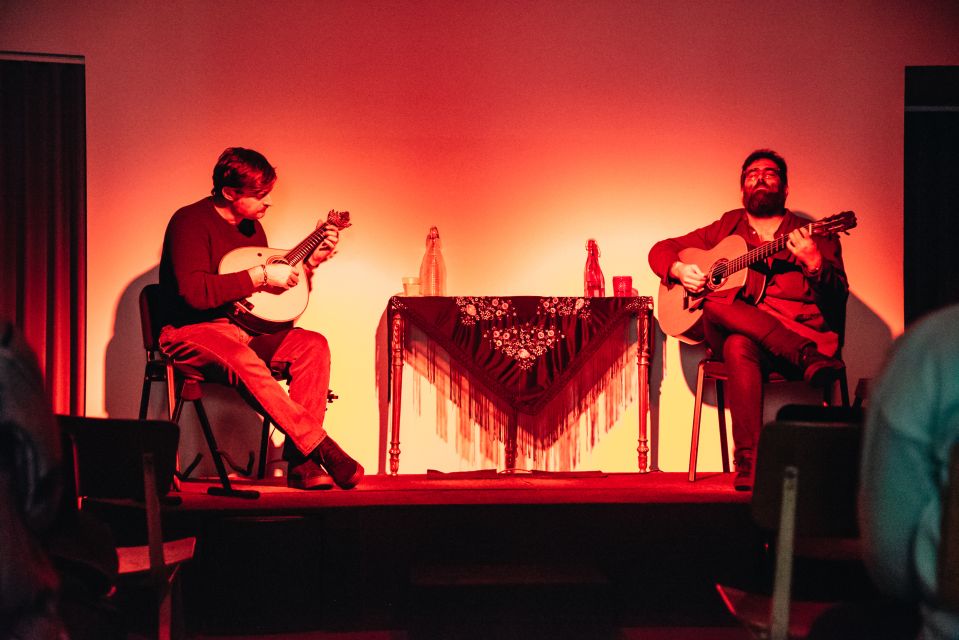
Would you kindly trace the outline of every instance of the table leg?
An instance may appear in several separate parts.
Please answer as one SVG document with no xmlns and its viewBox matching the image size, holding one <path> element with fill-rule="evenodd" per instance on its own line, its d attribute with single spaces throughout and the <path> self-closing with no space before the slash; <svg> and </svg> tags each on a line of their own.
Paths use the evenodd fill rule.
<svg viewBox="0 0 959 640">
<path fill-rule="evenodd" d="M 391 406 L 392 411 L 390 429 L 390 440 L 389 459 L 390 475 L 398 475 L 400 450 L 399 445 L 401 407 L 402 395 L 403 353 L 404 331 L 402 314 L 394 313 L 391 323 Z"/>
<path fill-rule="evenodd" d="M 650 317 L 652 312 L 651 308 L 644 308 L 637 314 L 637 332 L 638 342 L 637 346 L 638 370 L 638 387 L 639 398 L 638 403 L 639 419 L 638 452 L 638 465 L 640 474 L 650 472 L 649 465 L 648 416 L 649 408 L 649 372 L 651 349 Z"/>
<path fill-rule="evenodd" d="M 517 448 L 518 430 L 518 417 L 515 411 L 512 411 L 510 416 L 504 445 L 505 453 L 505 473 L 511 473 L 516 471 Z"/>
</svg>

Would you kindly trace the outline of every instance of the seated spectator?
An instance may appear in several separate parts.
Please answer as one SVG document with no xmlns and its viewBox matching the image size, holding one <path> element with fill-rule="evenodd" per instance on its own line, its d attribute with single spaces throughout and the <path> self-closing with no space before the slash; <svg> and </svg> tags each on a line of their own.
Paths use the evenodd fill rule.
<svg viewBox="0 0 959 640">
<path fill-rule="evenodd" d="M 930 640 L 959 638 L 959 615 L 939 608 L 937 594 L 937 558 L 940 541 L 943 492 L 947 482 L 950 450 L 959 437 L 959 304 L 938 311 L 917 322 L 898 340 L 881 376 L 871 391 L 864 436 L 859 511 L 867 568 L 880 589 L 897 599 L 918 603 L 922 620 L 921 639 Z"/>
</svg>

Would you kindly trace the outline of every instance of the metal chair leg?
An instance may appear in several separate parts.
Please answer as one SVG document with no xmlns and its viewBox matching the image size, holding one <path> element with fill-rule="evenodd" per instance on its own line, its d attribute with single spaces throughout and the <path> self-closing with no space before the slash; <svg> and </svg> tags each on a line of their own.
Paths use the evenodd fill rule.
<svg viewBox="0 0 959 640">
<path fill-rule="evenodd" d="M 257 474 L 258 479 L 264 479 L 266 474 L 266 459 L 268 451 L 271 421 L 268 417 L 264 417 L 261 435 L 259 458 Z"/>
<path fill-rule="evenodd" d="M 701 419 L 705 368 L 704 364 L 701 362 L 698 368 L 695 400 L 693 421 L 691 438 L 688 480 L 691 482 L 695 481 L 697 462 Z"/>
<path fill-rule="evenodd" d="M 232 487 L 216 442 L 212 430 L 210 423 L 201 401 L 198 397 L 193 402 L 209 449 L 221 483 L 221 487 L 209 487 L 208 494 L 251 499 L 259 498 L 259 492 L 254 490 L 240 490 Z"/>
<path fill-rule="evenodd" d="M 720 444 L 722 460 L 722 466 L 724 473 L 730 473 L 730 467 L 725 409 L 724 386 L 723 379 L 715 378 L 717 401 L 719 432 Z"/>
</svg>

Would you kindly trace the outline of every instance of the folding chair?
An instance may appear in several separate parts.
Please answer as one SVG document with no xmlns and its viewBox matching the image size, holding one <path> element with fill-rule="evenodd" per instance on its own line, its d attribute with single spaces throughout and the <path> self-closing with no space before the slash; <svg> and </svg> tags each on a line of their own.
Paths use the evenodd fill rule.
<svg viewBox="0 0 959 640">
<path fill-rule="evenodd" d="M 725 409 L 724 382 L 729 379 L 726 364 L 721 360 L 707 355 L 698 365 L 688 473 L 689 482 L 694 482 L 696 478 L 700 430 L 705 383 L 710 380 L 714 381 L 716 392 L 722 467 L 727 474 L 730 470 Z M 841 406 L 849 407 L 849 399 L 848 385 L 845 367 L 836 374 L 835 384 L 838 384 Z M 777 373 L 771 373 L 763 384 L 772 384 L 788 382 L 798 383 L 802 381 L 789 379 Z M 831 404 L 834 393 L 833 385 L 829 385 L 823 391 L 823 404 Z"/>
<path fill-rule="evenodd" d="M 160 290 L 158 284 L 149 284 L 142 289 L 139 298 L 142 339 L 146 354 L 146 360 L 139 413 L 140 420 L 146 417 L 152 385 L 155 381 L 166 384 L 169 418 L 178 424 L 184 403 L 192 401 L 220 482 L 220 487 L 209 487 L 208 494 L 254 499 L 260 495 L 258 491 L 233 488 L 223 460 L 238 474 L 249 477 L 253 475 L 253 453 L 250 452 L 246 466 L 240 466 L 218 447 L 211 424 L 202 402 L 202 384 L 217 384 L 233 386 L 224 381 L 209 379 L 197 368 L 179 362 L 163 353 L 159 347 L 159 335 L 165 323 L 160 302 Z M 259 446 L 257 479 L 265 479 L 271 422 L 270 418 L 264 414 Z M 289 371 L 285 368 L 270 370 L 276 380 L 289 380 Z M 180 475 L 186 478 L 201 460 L 199 454 Z M 327 400 L 330 404 L 339 396 L 328 390 Z"/>
<path fill-rule="evenodd" d="M 202 402 L 202 383 L 227 384 L 223 382 L 207 379 L 199 369 L 178 362 L 162 353 L 159 347 L 159 335 L 164 324 L 161 306 L 159 284 L 149 284 L 140 291 L 139 302 L 143 345 L 146 351 L 146 359 L 139 414 L 140 420 L 146 417 L 153 382 L 165 383 L 167 390 L 168 416 L 178 424 L 185 401 L 193 403 L 212 459 L 221 485 L 207 489 L 210 494 L 255 499 L 260 493 L 254 490 L 242 490 L 233 488 L 223 458 L 240 475 L 251 476 L 253 471 L 253 455 L 251 451 L 245 468 L 238 465 L 223 451 L 218 446 L 209 419 Z M 265 477 L 270 428 L 270 419 L 264 416 L 260 440 L 257 477 L 261 479 Z M 182 473 L 181 477 L 188 477 L 201 459 L 200 453 Z M 285 380 L 286 372 L 273 371 L 274 377 Z"/>
<path fill-rule="evenodd" d="M 751 504 L 752 519 L 763 529 L 778 534 L 775 550 L 775 573 L 772 596 L 752 593 L 724 585 L 717 585 L 717 590 L 727 607 L 756 637 L 780 640 L 805 637 L 816 618 L 836 602 L 791 601 L 791 590 L 794 555 L 829 559 L 848 560 L 859 558 L 856 498 L 858 483 L 861 424 L 846 422 L 807 422 L 778 420 L 764 426 L 757 451 L 756 479 Z"/>
<path fill-rule="evenodd" d="M 173 623 L 172 597 L 180 565 L 194 556 L 196 537 L 188 537 L 164 542 L 162 533 L 160 500 L 167 492 L 172 482 L 180 429 L 173 422 L 87 418 L 83 417 L 58 416 L 65 447 L 64 458 L 68 471 L 66 480 L 75 491 L 78 509 L 84 509 L 90 500 L 131 501 L 143 507 L 147 534 L 147 545 L 117 547 L 118 571 L 122 581 L 155 589 L 157 604 L 157 639 L 164 640 L 171 638 Z"/>
</svg>

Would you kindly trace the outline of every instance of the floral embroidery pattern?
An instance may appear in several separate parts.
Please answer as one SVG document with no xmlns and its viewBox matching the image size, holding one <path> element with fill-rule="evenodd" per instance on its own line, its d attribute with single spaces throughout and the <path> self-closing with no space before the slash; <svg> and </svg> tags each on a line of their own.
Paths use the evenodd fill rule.
<svg viewBox="0 0 959 640">
<path fill-rule="evenodd" d="M 490 339 L 494 347 L 515 360 L 521 369 L 528 370 L 532 368 L 535 360 L 551 349 L 563 336 L 556 329 L 525 326 L 519 326 L 503 329 L 494 329 L 483 334 Z"/>
<path fill-rule="evenodd" d="M 512 306 L 512 301 L 508 298 L 472 297 L 456 297 L 455 301 L 460 311 L 460 320 L 464 326 L 475 326 L 478 321 L 491 321 L 517 315 Z"/>
<path fill-rule="evenodd" d="M 535 360 L 549 351 L 563 338 L 557 322 L 559 317 L 579 317 L 585 319 L 590 318 L 590 300 L 585 298 L 553 297 L 541 298 L 536 309 L 537 319 L 521 325 L 515 324 L 516 311 L 510 298 L 469 296 L 454 298 L 459 311 L 459 320 L 463 325 L 472 327 L 481 322 L 496 323 L 497 327 L 484 331 L 483 336 L 490 340 L 492 346 L 517 362 L 521 369 L 528 370 L 534 366 Z"/>
<path fill-rule="evenodd" d="M 590 314 L 590 300 L 586 298 L 552 297 L 550 298 L 541 298 L 538 312 L 544 312 L 552 316 L 562 316 L 566 317 L 579 315 L 584 318 L 588 318 Z"/>
</svg>

